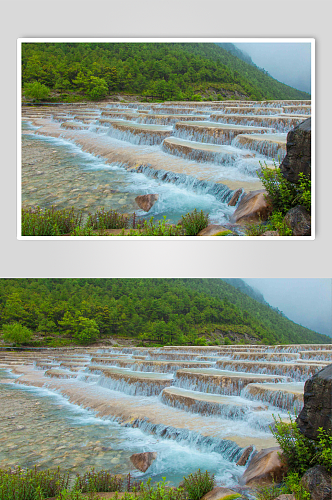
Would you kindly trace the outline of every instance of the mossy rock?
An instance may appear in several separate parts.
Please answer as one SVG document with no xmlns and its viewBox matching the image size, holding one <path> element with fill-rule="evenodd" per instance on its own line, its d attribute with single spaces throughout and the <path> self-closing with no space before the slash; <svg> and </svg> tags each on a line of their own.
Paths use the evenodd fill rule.
<svg viewBox="0 0 332 500">
<path fill-rule="evenodd" d="M 226 230 L 215 234 L 214 236 L 226 236 L 231 235 L 233 234 L 231 230 Z"/>
</svg>

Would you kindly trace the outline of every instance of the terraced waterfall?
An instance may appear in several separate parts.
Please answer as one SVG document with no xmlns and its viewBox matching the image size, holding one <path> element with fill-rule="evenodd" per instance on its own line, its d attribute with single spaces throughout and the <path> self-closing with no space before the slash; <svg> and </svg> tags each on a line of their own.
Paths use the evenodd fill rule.
<svg viewBox="0 0 332 500">
<path fill-rule="evenodd" d="M 135 212 L 141 217 L 148 215 L 135 204 L 135 196 L 154 192 L 160 196 L 148 214 L 158 219 L 164 216 L 176 223 L 181 215 L 196 208 L 210 213 L 211 223 L 226 224 L 236 207 L 228 205 L 234 191 L 241 188 L 243 193 L 263 187 L 256 173 L 263 164 L 273 167 L 273 160 L 280 161 L 285 157 L 287 132 L 310 116 L 310 101 L 222 101 L 218 102 L 173 102 L 157 104 L 144 103 L 65 104 L 53 106 L 23 107 L 22 170 L 22 201 L 24 206 L 59 207 L 73 207 L 92 213 L 101 208 L 119 210 L 122 214 Z"/>
<path fill-rule="evenodd" d="M 244 448 L 252 444 L 256 450 L 276 445 L 268 426 L 273 425 L 273 414 L 288 420 L 288 413 L 299 412 L 303 404 L 303 389 L 305 380 L 331 362 L 332 356 L 331 344 L 323 345 L 288 345 L 273 346 L 241 345 L 198 347 L 191 346 L 155 348 L 75 348 L 63 350 L 43 350 L 31 352 L 0 351 L 0 377 L 1 417 L 5 423 L 0 432 L 0 467 L 19 465 L 25 467 L 37 464 L 43 468 L 56 465 L 73 471 L 86 470 L 91 467 L 125 473 L 134 470 L 129 459 L 131 454 L 146 451 L 157 451 L 157 458 L 145 474 L 135 470 L 134 475 L 142 478 L 149 477 L 158 480 L 165 476 L 175 484 L 179 483 L 183 476 L 199 468 L 213 472 L 221 485 L 234 487 L 246 468 L 236 464 Z"/>
</svg>

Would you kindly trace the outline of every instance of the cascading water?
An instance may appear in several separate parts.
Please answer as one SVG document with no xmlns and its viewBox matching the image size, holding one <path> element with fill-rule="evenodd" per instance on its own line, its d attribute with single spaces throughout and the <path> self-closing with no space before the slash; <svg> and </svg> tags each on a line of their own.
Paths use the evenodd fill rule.
<svg viewBox="0 0 332 500">
<path fill-rule="evenodd" d="M 23 188 L 22 201 L 25 206 L 34 206 L 62 208 L 71 207 L 91 212 L 102 208 L 113 209 L 123 213 L 137 212 L 140 217 L 153 217 L 158 220 L 164 216 L 175 224 L 181 216 L 195 209 L 209 212 L 211 223 L 227 224 L 234 210 L 226 205 L 233 191 L 241 186 L 245 192 L 262 187 L 257 175 L 261 164 L 271 163 L 270 159 L 284 156 L 286 148 L 273 138 L 273 130 L 278 131 L 285 143 L 285 132 L 302 118 L 295 113 L 298 102 L 248 102 L 194 103 L 166 103 L 158 104 L 136 103 L 111 103 L 100 106 L 68 105 L 38 108 L 23 108 L 23 139 L 22 158 Z M 159 199 L 148 214 L 139 210 L 135 202 L 135 196 L 150 193 L 159 194 Z M 184 149 L 166 147 L 167 137 L 184 139 L 192 145 Z M 226 148 L 224 153 L 209 151 L 203 147 L 209 144 L 222 146 Z M 255 134 L 264 136 L 258 141 L 252 140 Z M 237 117 L 235 125 L 230 122 L 232 116 Z M 298 109 L 309 113 L 309 107 Z M 36 126 L 26 126 L 27 121 Z"/>
<path fill-rule="evenodd" d="M 296 353 L 297 366 L 309 364 L 302 356 L 315 358 L 315 353 L 328 359 L 330 350 L 328 345 L 319 347 L 311 346 L 304 350 L 303 346 L 257 346 L 243 349 L 243 354 L 258 356 L 253 362 L 251 373 L 207 368 L 180 369 L 175 374 L 151 371 L 151 363 L 182 363 L 187 356 L 189 363 L 200 356 L 206 358 L 213 357 L 218 364 L 225 362 L 232 364 L 239 361 L 230 358 L 240 346 L 147 349 L 141 348 L 107 348 L 61 354 L 37 353 L 29 364 L 29 357 L 16 355 L 9 352 L 1 354 L 1 364 L 8 369 L 0 375 L 0 398 L 5 390 L 7 404 L 1 407 L 0 413 L 24 405 L 24 424 L 18 411 L 15 422 L 8 418 L 5 431 L 10 438 L 7 448 L 0 449 L 0 466 L 14 465 L 10 460 L 20 460 L 21 466 L 31 466 L 37 463 L 43 468 L 55 463 L 64 468 L 72 467 L 81 472 L 92 466 L 98 469 L 107 468 L 114 472 L 125 473 L 132 469 L 128 456 L 141 451 L 157 451 L 157 458 L 146 474 L 135 472 L 136 477 L 159 479 L 165 476 L 176 485 L 185 475 L 199 468 L 214 472 L 224 486 L 235 486 L 244 468 L 235 465 L 244 447 L 253 443 L 258 449 L 276 445 L 268 427 L 273 424 L 273 414 L 278 413 L 284 421 L 288 419 L 286 411 L 299 411 L 303 398 L 303 383 L 296 382 L 297 371 L 289 371 L 292 380 L 288 382 L 285 376 L 265 375 L 260 357 L 278 355 L 290 358 Z M 24 430 L 25 441 L 35 452 L 16 458 L 15 446 L 22 435 L 15 427 Z M 116 367 L 118 363 L 130 361 L 141 370 Z M 72 440 L 76 435 L 76 429 L 82 435 L 73 446 Z M 60 377 L 47 376 L 52 373 L 62 372 Z M 289 369 L 293 363 L 283 362 Z M 209 359 L 201 360 L 194 361 L 209 363 Z M 172 359 L 158 360 L 162 356 Z M 32 445 L 32 435 L 36 441 Z M 70 454 L 64 452 L 71 448 Z"/>
</svg>

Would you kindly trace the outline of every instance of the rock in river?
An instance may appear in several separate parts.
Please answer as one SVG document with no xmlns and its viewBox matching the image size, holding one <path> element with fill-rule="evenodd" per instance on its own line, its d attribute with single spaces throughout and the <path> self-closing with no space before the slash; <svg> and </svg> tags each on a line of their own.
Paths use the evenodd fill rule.
<svg viewBox="0 0 332 500">
<path fill-rule="evenodd" d="M 151 466 L 152 462 L 156 459 L 158 453 L 154 452 L 145 452 L 143 453 L 133 454 L 130 458 L 131 461 L 135 467 L 137 469 L 143 472 L 147 472 L 145 471 Z"/>
<path fill-rule="evenodd" d="M 272 208 L 269 202 L 266 197 L 267 193 L 263 188 L 262 190 L 251 191 L 247 195 L 243 196 L 237 208 L 233 214 L 231 218 L 231 222 L 235 222 L 239 224 L 245 224 L 253 222 L 265 221 L 272 212 Z"/>
<path fill-rule="evenodd" d="M 147 212 L 151 209 L 155 202 L 158 200 L 159 196 L 158 194 L 149 194 L 145 195 L 140 195 L 135 198 L 135 200 L 139 207 L 143 210 Z"/>
<path fill-rule="evenodd" d="M 281 449 L 278 447 L 273 447 L 271 448 L 263 449 L 254 456 L 244 474 L 240 479 L 240 484 L 242 485 L 249 486 L 268 485 L 274 482 L 279 482 L 283 477 L 286 471 L 286 466 L 281 462 L 279 454 L 281 453 Z"/>
</svg>

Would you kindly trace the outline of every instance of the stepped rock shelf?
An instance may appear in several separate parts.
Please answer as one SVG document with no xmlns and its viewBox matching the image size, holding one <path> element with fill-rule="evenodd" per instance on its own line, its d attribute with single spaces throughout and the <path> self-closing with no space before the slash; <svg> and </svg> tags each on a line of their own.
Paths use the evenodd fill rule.
<svg viewBox="0 0 332 500">
<path fill-rule="evenodd" d="M 69 402 L 80 407 L 70 419 L 82 421 L 84 408 L 95 413 L 86 415 L 85 428 L 92 426 L 97 437 L 95 417 L 103 419 L 103 429 L 111 428 L 114 441 L 103 438 L 100 446 L 118 449 L 121 432 L 126 434 L 124 449 L 133 453 L 141 451 L 158 451 L 156 460 L 149 470 L 147 475 L 165 474 L 165 467 L 176 477 L 174 470 L 195 459 L 195 468 L 202 467 L 208 459 L 207 467 L 212 467 L 215 473 L 221 475 L 226 486 L 232 486 L 243 473 L 245 467 L 236 465 L 245 447 L 252 445 L 257 451 L 276 445 L 269 428 L 273 423 L 273 415 L 280 415 L 283 420 L 289 420 L 289 414 L 299 413 L 303 405 L 303 389 L 305 380 L 331 363 L 331 345 L 281 345 L 277 346 L 247 345 L 211 346 L 169 346 L 161 348 L 116 347 L 49 349 L 30 352 L 0 351 L 0 393 L 3 388 L 9 390 L 12 397 L 37 398 L 36 405 L 44 404 L 45 396 L 51 394 L 52 425 L 56 425 Z M 44 462 L 30 454 L 28 459 L 20 457 L 20 466 L 39 464 L 43 466 Z M 111 469 L 113 462 L 109 462 L 107 454 L 98 456 L 97 467 Z M 14 450 L 6 457 L 0 452 L 0 466 L 13 465 L 8 457 L 16 456 Z M 71 462 L 67 447 L 63 446 L 64 459 L 60 463 L 64 468 Z M 34 432 L 30 421 L 24 423 L 24 433 Z M 48 454 L 52 456 L 58 445 L 54 437 Z M 16 423 L 12 420 L 13 430 L 7 429 L 7 436 L 15 434 Z M 122 470 L 132 470 L 126 461 L 122 461 Z M 178 453 L 181 458 L 181 466 L 173 459 Z M 39 432 L 32 437 L 38 441 Z M 59 403 L 59 395 L 65 397 Z"/>
<path fill-rule="evenodd" d="M 33 206 L 63 208 L 73 207 L 86 213 L 106 208 L 129 214 L 135 212 L 138 216 L 159 219 L 164 216 L 173 223 L 177 223 L 181 216 L 195 209 L 210 213 L 210 223 L 238 227 L 239 234 L 244 234 L 239 225 L 230 223 L 232 215 L 245 194 L 263 188 L 257 173 L 263 164 L 271 168 L 285 157 L 287 133 L 308 118 L 311 112 L 310 101 L 221 101 L 214 102 L 117 103 L 113 102 L 23 106 L 22 111 L 23 128 L 22 133 L 22 202 L 24 207 Z M 158 194 L 158 198 L 148 213 L 138 207 L 135 197 L 150 193 Z M 234 205 L 228 205 L 236 190 L 241 190 Z"/>
</svg>

